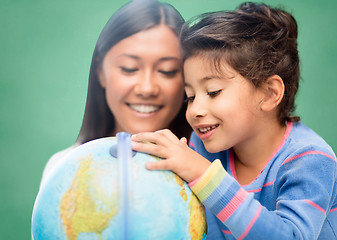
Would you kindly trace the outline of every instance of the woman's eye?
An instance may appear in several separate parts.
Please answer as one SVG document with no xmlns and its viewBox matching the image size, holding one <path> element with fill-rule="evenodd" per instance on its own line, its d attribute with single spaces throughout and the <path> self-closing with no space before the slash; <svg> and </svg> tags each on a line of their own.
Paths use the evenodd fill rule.
<svg viewBox="0 0 337 240">
<path fill-rule="evenodd" d="M 178 70 L 174 70 L 170 71 L 159 70 L 160 73 L 168 77 L 174 77 L 178 72 Z"/>
<path fill-rule="evenodd" d="M 213 91 L 206 93 L 211 97 L 215 97 L 220 94 L 222 90 L 218 90 L 217 91 Z"/>
<path fill-rule="evenodd" d="M 120 67 L 122 72 L 127 73 L 132 73 L 137 71 L 139 69 L 135 68 L 132 68 Z"/>
<path fill-rule="evenodd" d="M 190 103 L 194 101 L 195 97 L 196 96 L 189 96 L 191 97 L 187 97 L 185 100 L 186 103 Z"/>
</svg>

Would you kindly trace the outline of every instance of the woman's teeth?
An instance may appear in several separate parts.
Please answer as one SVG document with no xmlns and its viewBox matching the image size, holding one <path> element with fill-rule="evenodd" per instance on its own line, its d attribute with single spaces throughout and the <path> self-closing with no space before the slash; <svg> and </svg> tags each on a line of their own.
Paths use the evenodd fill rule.
<svg viewBox="0 0 337 240">
<path fill-rule="evenodd" d="M 199 132 L 204 134 L 205 133 L 206 133 L 212 130 L 213 129 L 214 129 L 219 126 L 217 125 L 219 124 L 208 127 L 202 128 L 198 128 Z"/>
<path fill-rule="evenodd" d="M 134 104 L 129 104 L 130 108 L 134 110 L 135 111 L 142 113 L 150 113 L 158 111 L 160 108 L 160 106 L 154 105 L 150 105 Z"/>
</svg>

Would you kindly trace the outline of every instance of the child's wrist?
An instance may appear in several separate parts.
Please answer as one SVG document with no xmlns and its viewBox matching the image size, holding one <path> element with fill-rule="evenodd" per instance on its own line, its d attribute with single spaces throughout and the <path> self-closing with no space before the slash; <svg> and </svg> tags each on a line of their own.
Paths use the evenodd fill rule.
<svg viewBox="0 0 337 240">
<path fill-rule="evenodd" d="M 213 178 L 216 173 L 217 171 L 218 173 L 219 168 L 223 169 L 224 172 L 226 172 L 223 168 L 221 163 L 219 159 L 214 160 L 216 161 L 210 162 L 206 170 L 198 177 L 188 183 L 188 185 L 190 188 L 197 187 L 197 188 L 202 187 L 211 179 Z M 197 185 L 199 186 L 196 186 Z"/>
<path fill-rule="evenodd" d="M 202 177 L 204 175 L 202 175 L 197 178 L 188 183 L 188 186 L 191 187 L 195 185 Z"/>
<path fill-rule="evenodd" d="M 207 160 L 207 163 L 202 166 L 205 166 L 201 169 L 203 170 L 199 169 L 200 171 L 198 175 L 197 173 L 197 177 L 192 180 L 191 182 L 190 180 L 188 184 L 190 188 L 192 186 L 194 185 L 203 177 L 209 168 L 212 164 L 213 163 Z"/>
</svg>

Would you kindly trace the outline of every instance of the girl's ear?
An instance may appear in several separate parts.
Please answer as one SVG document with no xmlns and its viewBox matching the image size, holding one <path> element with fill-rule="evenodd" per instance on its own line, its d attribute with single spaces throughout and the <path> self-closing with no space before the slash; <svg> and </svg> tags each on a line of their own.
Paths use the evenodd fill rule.
<svg viewBox="0 0 337 240">
<path fill-rule="evenodd" d="M 99 81 L 101 86 L 103 87 L 101 88 L 106 88 L 106 80 L 104 75 L 103 70 L 101 66 L 98 66 L 96 70 L 96 75 L 97 73 L 98 79 Z"/>
<path fill-rule="evenodd" d="M 261 110 L 266 111 L 271 111 L 277 108 L 283 98 L 285 89 L 284 85 L 283 80 L 280 76 L 276 75 L 273 75 L 267 79 L 264 85 L 265 93 L 265 97 L 261 104 Z"/>
</svg>

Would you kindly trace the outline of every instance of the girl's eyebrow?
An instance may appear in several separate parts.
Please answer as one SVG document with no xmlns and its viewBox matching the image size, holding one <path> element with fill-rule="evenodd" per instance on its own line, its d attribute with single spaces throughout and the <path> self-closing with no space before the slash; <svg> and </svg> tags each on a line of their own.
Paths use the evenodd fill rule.
<svg viewBox="0 0 337 240">
<path fill-rule="evenodd" d="M 210 76 L 206 76 L 200 79 L 200 82 L 205 82 L 212 79 L 220 79 L 220 77 L 215 75 L 208 75 Z"/>
<path fill-rule="evenodd" d="M 210 76 L 206 76 L 200 79 L 199 82 L 203 83 L 209 81 L 207 80 L 216 79 L 223 79 L 219 76 L 215 75 L 208 75 Z M 188 83 L 184 82 L 185 87 L 189 87 L 192 86 Z"/>
</svg>

